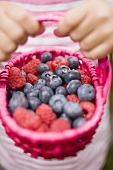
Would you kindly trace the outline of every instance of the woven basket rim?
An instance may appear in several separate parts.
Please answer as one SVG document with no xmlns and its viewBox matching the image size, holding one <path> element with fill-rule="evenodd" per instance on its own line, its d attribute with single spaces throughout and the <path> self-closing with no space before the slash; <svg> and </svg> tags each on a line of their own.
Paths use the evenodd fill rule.
<svg viewBox="0 0 113 170">
<path fill-rule="evenodd" d="M 63 141 L 64 139 L 75 138 L 80 138 L 78 137 L 82 134 L 84 134 L 91 129 L 94 129 L 95 127 L 101 119 L 102 113 L 103 115 L 104 102 L 102 97 L 102 93 L 103 87 L 101 86 L 96 86 L 98 85 L 94 83 L 98 81 L 95 78 L 93 81 L 96 92 L 96 108 L 94 114 L 91 119 L 87 120 L 87 122 L 83 125 L 75 129 L 70 129 L 63 132 L 35 132 L 28 129 L 25 129 L 19 126 L 15 121 L 10 115 L 7 108 L 7 103 L 3 104 L 1 108 L 1 117 L 7 126 L 13 133 L 26 139 L 31 139 L 32 137 L 32 141 L 36 142 L 39 141 L 50 142 L 59 141 Z M 21 57 L 22 58 L 24 58 L 24 56 L 33 55 L 40 51 L 40 52 L 49 51 L 53 51 L 53 52 L 57 50 L 57 51 L 67 53 L 71 55 L 78 55 L 80 59 L 88 62 L 88 68 L 94 68 L 90 61 L 82 56 L 80 53 L 70 51 L 57 48 L 49 47 L 44 47 L 42 48 L 37 48 L 31 51 L 26 53 L 20 54 L 8 63 L 8 64 L 4 70 L 4 71 L 7 70 L 8 67 L 12 65 L 13 67 L 13 63 Z M 2 88 L 4 89 L 1 91 L 3 96 L 2 97 L 3 101 L 6 101 L 6 88 Z M 5 84 L 6 86 L 6 81 Z"/>
</svg>

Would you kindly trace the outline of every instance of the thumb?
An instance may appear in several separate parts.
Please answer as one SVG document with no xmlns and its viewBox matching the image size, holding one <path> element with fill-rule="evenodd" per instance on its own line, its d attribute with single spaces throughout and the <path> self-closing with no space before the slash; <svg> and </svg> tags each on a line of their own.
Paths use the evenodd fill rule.
<svg viewBox="0 0 113 170">
<path fill-rule="evenodd" d="M 58 23 L 58 27 L 54 30 L 55 35 L 60 37 L 67 36 L 68 36 L 71 30 L 73 30 L 73 28 L 75 28 L 83 21 L 86 16 L 87 12 L 87 8 L 85 3 L 83 2 L 74 8 L 70 10 L 65 14 L 63 19 Z"/>
</svg>

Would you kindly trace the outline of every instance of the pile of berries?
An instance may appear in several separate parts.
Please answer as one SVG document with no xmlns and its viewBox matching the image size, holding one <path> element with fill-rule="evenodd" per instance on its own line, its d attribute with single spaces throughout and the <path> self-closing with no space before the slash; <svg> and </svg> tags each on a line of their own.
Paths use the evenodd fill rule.
<svg viewBox="0 0 113 170">
<path fill-rule="evenodd" d="M 57 56 L 53 61 L 52 54 L 48 52 L 43 52 L 40 59 L 33 59 L 26 64 L 21 70 L 16 67 L 9 68 L 8 85 L 7 89 L 8 91 L 8 108 L 11 116 L 21 127 L 29 129 L 34 131 L 41 132 L 49 132 L 47 131 L 61 132 L 65 130 L 78 127 L 82 125 L 89 119 L 92 117 L 95 109 L 95 90 L 92 83 L 90 76 L 84 71 L 80 69 L 80 63 L 77 57 L 73 56 L 66 57 L 67 59 L 62 56 Z"/>
</svg>

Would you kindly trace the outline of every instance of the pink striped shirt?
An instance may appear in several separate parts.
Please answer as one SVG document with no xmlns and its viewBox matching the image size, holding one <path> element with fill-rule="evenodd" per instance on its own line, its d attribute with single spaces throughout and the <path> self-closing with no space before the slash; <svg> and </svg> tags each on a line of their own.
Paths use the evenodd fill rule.
<svg viewBox="0 0 113 170">
<path fill-rule="evenodd" d="M 105 112 L 102 120 L 95 136 L 91 144 L 88 145 L 84 150 L 79 152 L 77 157 L 67 158 L 63 160 L 55 160 L 49 161 L 42 158 L 38 158 L 38 159 L 31 158 L 29 154 L 24 154 L 22 150 L 21 149 L 14 146 L 14 142 L 9 138 L 7 136 L 2 125 L 0 123 L 0 164 L 7 170 L 99 170 L 103 167 L 106 157 L 108 149 L 110 137 L 109 111 L 109 103 L 107 103 L 105 107 Z M 46 23 L 46 29 L 45 33 L 37 37 L 33 38 L 29 38 L 29 39 L 26 45 L 24 46 L 19 47 L 17 51 L 25 51 L 30 50 L 38 46 L 56 46 L 62 48 L 70 49 L 76 51 L 78 47 L 78 44 L 74 43 L 69 39 L 71 38 L 58 38 L 53 35 L 52 32 L 56 26 L 56 23 Z M 7 1 L 16 3 L 16 4 L 21 6 L 26 9 L 35 13 L 49 11 L 65 11 L 77 5 L 82 0 L 7 0 Z"/>
</svg>

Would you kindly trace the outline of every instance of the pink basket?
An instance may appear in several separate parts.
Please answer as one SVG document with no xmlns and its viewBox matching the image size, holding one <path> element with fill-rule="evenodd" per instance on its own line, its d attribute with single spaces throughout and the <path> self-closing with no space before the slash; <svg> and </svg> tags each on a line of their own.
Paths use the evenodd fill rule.
<svg viewBox="0 0 113 170">
<path fill-rule="evenodd" d="M 2 123 L 5 128 L 6 132 L 9 136 L 11 138 L 15 141 L 15 145 L 23 149 L 25 153 L 31 153 L 32 157 L 36 158 L 39 156 L 43 157 L 46 159 L 50 159 L 55 158 L 62 159 L 69 156 L 76 156 L 77 152 L 84 149 L 88 143 L 90 143 L 95 133 L 101 119 L 103 112 L 105 102 L 106 102 L 109 91 L 111 84 L 111 80 L 112 74 L 111 67 L 109 61 L 107 57 L 98 61 L 98 66 L 93 66 L 92 63 L 79 53 L 60 49 L 51 47 L 45 47 L 41 48 L 37 48 L 31 51 L 26 53 L 20 54 L 11 60 L 2 72 L 0 76 L 0 115 Z M 67 130 L 63 132 L 59 133 L 51 132 L 43 133 L 33 132 L 33 131 L 21 128 L 11 117 L 8 111 L 7 106 L 7 93 L 6 89 L 7 85 L 9 69 L 14 66 L 21 68 L 33 58 L 40 58 L 41 54 L 46 51 L 51 52 L 54 58 L 60 55 L 66 57 L 72 55 L 77 57 L 81 61 L 80 68 L 86 71 L 87 73 L 92 79 L 96 92 L 96 107 L 95 112 L 91 119 L 87 121 L 84 125 L 78 128 L 74 129 Z M 58 21 L 62 14 L 55 14 L 54 19 L 50 13 L 45 14 L 41 14 L 37 17 L 39 21 Z"/>
</svg>

